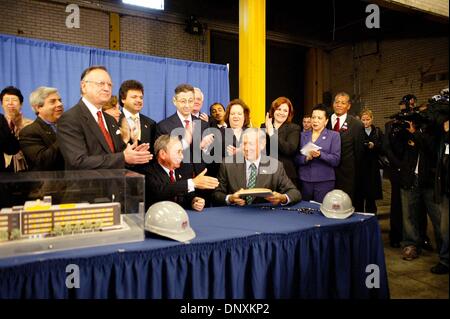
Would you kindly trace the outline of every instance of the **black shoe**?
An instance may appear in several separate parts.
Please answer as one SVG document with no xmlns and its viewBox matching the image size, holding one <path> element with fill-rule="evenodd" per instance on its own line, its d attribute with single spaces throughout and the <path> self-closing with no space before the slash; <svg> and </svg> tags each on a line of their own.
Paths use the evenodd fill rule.
<svg viewBox="0 0 450 319">
<path fill-rule="evenodd" d="M 436 274 L 448 274 L 449 272 L 449 267 L 444 265 L 445 264 L 439 263 L 438 264 L 434 266 L 430 269 L 431 273 Z"/>
<path fill-rule="evenodd" d="M 422 248 L 423 249 L 427 251 L 432 252 L 434 250 L 430 242 L 426 240 L 424 241 L 423 242 L 421 246 Z"/>
<path fill-rule="evenodd" d="M 400 242 L 391 241 L 390 243 L 390 247 L 395 248 L 399 248 L 401 247 Z"/>
</svg>

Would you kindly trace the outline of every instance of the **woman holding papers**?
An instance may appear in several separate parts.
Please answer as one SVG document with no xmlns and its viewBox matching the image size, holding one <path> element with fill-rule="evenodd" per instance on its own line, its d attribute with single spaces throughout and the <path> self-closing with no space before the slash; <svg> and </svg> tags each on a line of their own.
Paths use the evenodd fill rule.
<svg viewBox="0 0 450 319">
<path fill-rule="evenodd" d="M 334 189 L 335 183 L 335 175 L 334 168 L 340 163 L 341 143 L 339 133 L 326 129 L 328 118 L 327 109 L 325 105 L 319 104 L 313 110 L 311 118 L 312 122 L 312 131 L 302 132 L 300 136 L 300 151 L 297 155 L 295 161 L 299 167 L 298 174 L 300 181 L 303 200 L 312 200 L 321 203 L 325 195 L 330 191 Z"/>
<path fill-rule="evenodd" d="M 266 128 L 266 154 L 276 158 L 283 163 L 287 175 L 298 188 L 299 186 L 296 169 L 294 163 L 294 158 L 298 150 L 301 127 L 291 121 L 294 115 L 294 109 L 290 100 L 285 97 L 279 97 L 273 101 L 270 109 L 266 116 L 266 121 L 261 126 L 261 128 Z"/>
</svg>

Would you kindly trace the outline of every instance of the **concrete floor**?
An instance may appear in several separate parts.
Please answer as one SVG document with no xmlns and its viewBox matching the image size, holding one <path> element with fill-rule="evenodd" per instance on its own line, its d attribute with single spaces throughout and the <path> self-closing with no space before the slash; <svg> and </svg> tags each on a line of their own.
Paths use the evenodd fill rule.
<svg viewBox="0 0 450 319">
<path fill-rule="evenodd" d="M 384 245 L 385 259 L 387 268 L 390 293 L 392 299 L 449 299 L 449 275 L 435 275 L 430 272 L 430 268 L 436 264 L 439 260 L 437 253 L 424 251 L 418 258 L 412 261 L 406 261 L 402 259 L 401 248 L 392 248 L 389 244 L 389 237 L 390 185 L 389 181 L 384 179 L 383 182 L 383 200 L 377 201 L 379 223 L 381 229 Z M 428 219 L 428 233 L 433 245 L 435 244 L 431 221 Z"/>
</svg>

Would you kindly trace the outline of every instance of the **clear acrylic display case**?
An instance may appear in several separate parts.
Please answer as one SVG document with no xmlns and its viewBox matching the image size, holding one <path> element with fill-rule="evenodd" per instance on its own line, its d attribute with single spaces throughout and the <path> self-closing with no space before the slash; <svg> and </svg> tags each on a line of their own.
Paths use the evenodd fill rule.
<svg viewBox="0 0 450 319">
<path fill-rule="evenodd" d="M 145 187 L 144 176 L 128 170 L 121 169 L 117 170 L 63 171 L 8 173 L 0 173 L 0 258 L 53 251 L 140 241 L 144 240 L 143 224 Z"/>
</svg>

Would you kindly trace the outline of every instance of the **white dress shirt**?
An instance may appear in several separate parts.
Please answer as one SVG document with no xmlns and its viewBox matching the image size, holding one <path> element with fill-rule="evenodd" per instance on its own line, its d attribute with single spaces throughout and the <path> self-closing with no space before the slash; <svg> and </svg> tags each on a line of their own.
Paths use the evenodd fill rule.
<svg viewBox="0 0 450 319">
<path fill-rule="evenodd" d="M 347 118 L 347 113 L 344 114 L 340 116 L 339 117 L 339 125 L 340 125 L 339 129 L 341 129 Z M 338 116 L 335 114 L 334 113 L 331 117 L 332 124 L 331 129 L 333 130 L 337 120 L 336 120 Z"/>
<path fill-rule="evenodd" d="M 195 190 L 195 187 L 192 179 L 188 179 L 187 181 L 188 187 L 188 192 L 191 192 Z M 167 168 L 159 163 L 159 164 L 163 169 L 169 177 L 170 179 L 170 169 Z M 177 180 L 176 173 L 175 175 L 175 170 L 173 170 L 174 172 L 174 177 L 175 181 Z"/>
<path fill-rule="evenodd" d="M 82 100 L 87 107 L 90 112 L 97 123 L 98 123 L 98 119 L 97 112 L 102 110 L 101 108 L 99 109 L 90 102 L 84 97 L 82 97 Z M 102 111 L 101 115 L 102 115 L 104 125 L 107 131 L 109 131 L 108 129 L 108 125 L 107 125 Z"/>
<path fill-rule="evenodd" d="M 189 124 L 192 132 L 193 132 L 193 122 L 191 114 L 189 114 L 188 118 L 185 118 L 177 109 L 177 114 L 179 118 L 182 123 L 183 127 L 186 128 L 186 125 L 185 120 L 189 120 Z M 181 140 L 183 149 L 184 150 L 190 147 L 190 145 L 184 138 Z"/>
</svg>

